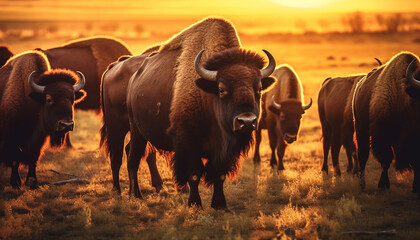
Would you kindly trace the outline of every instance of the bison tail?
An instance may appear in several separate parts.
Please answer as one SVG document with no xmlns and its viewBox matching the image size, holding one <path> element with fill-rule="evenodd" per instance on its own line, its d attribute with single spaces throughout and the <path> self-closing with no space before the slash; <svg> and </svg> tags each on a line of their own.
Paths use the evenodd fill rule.
<svg viewBox="0 0 420 240">
<path fill-rule="evenodd" d="M 100 148 L 104 148 L 103 149 L 107 156 L 108 156 L 110 152 L 109 151 L 109 146 L 107 135 L 108 135 L 107 130 L 105 123 L 103 123 L 103 125 L 100 130 L 100 136 L 101 134 L 100 143 Z M 104 122 L 104 119 L 103 120 Z"/>
</svg>

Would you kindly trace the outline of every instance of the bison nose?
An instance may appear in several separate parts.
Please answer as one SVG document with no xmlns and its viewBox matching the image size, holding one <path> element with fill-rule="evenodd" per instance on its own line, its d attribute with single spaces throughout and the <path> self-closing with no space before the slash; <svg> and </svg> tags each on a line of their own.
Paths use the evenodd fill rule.
<svg viewBox="0 0 420 240">
<path fill-rule="evenodd" d="M 290 144 L 291 143 L 297 140 L 297 135 L 295 134 L 288 134 L 286 133 L 284 137 L 284 140 L 288 143 Z"/>
<path fill-rule="evenodd" d="M 64 132 L 73 131 L 74 122 L 70 120 L 71 121 L 61 120 L 59 122 L 58 120 L 56 131 L 62 131 Z"/>
<path fill-rule="evenodd" d="M 241 131 L 252 131 L 256 129 L 257 123 L 257 117 L 254 113 L 248 112 L 246 113 L 242 113 L 235 117 L 234 119 L 233 128 L 234 132 Z"/>
</svg>

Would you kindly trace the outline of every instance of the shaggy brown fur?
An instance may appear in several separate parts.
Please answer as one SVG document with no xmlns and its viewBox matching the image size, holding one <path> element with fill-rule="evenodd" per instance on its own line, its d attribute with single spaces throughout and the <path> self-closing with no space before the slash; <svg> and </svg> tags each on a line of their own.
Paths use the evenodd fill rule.
<svg viewBox="0 0 420 240">
<path fill-rule="evenodd" d="M 73 86 L 76 82 L 77 76 L 72 72 L 60 69 L 56 70 L 51 70 L 50 65 L 46 57 L 42 52 L 32 51 L 20 54 L 10 59 L 4 67 L 0 69 L 1 94 L 0 105 L 0 162 L 12 168 L 12 172 L 10 182 L 13 187 L 18 188 L 21 184 L 18 168 L 20 163 L 29 165 L 29 169 L 26 184 L 33 188 L 37 188 L 36 169 L 36 163 L 40 155 L 42 147 L 49 136 L 51 147 L 61 147 L 65 136 L 72 128 L 73 120 L 73 107 L 75 98 L 84 97 L 80 92 L 74 92 Z M 33 80 L 36 84 L 45 86 L 43 92 L 34 92 L 27 79 L 34 70 Z M 71 129 L 66 126 L 71 123 Z M 65 122 L 66 127 L 62 128 Z"/>
<path fill-rule="evenodd" d="M 409 63 L 416 59 L 414 77 L 420 79 L 420 69 L 419 58 L 414 54 L 407 52 L 401 52 L 395 56 L 384 65 L 367 77 L 365 81 L 359 85 L 354 97 L 354 110 L 356 133 L 361 173 L 363 176 L 364 166 L 366 163 L 368 155 L 369 143 L 368 138 L 371 137 L 371 146 L 373 154 L 382 165 L 382 174 L 378 186 L 381 188 L 389 188 L 390 186 L 388 175 L 388 169 L 393 159 L 396 161 L 396 168 L 399 170 L 410 168 L 414 169 L 414 174 L 413 191 L 420 194 L 420 165 L 418 160 L 414 156 L 418 155 L 418 151 L 420 128 L 418 122 L 420 122 L 420 106 L 419 99 L 412 97 L 406 93 L 413 91 L 407 80 L 406 73 Z M 359 100 L 369 94 L 370 89 L 371 97 L 368 102 L 365 99 Z"/>
</svg>

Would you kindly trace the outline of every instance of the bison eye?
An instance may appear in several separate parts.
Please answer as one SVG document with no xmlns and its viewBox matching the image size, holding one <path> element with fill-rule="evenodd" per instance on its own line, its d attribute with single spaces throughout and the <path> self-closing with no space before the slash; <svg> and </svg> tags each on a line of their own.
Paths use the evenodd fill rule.
<svg viewBox="0 0 420 240">
<path fill-rule="evenodd" d="M 54 100 L 52 96 L 48 94 L 46 94 L 46 103 L 49 107 L 50 106 L 53 104 L 54 104 Z"/>
<path fill-rule="evenodd" d="M 228 94 L 227 87 L 225 84 L 221 83 L 219 83 L 219 89 L 218 87 L 219 97 L 221 98 L 225 97 Z"/>
</svg>

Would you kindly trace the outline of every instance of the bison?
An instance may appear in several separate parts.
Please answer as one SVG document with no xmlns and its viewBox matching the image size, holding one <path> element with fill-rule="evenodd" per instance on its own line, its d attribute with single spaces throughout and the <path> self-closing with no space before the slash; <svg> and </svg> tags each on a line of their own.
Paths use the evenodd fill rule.
<svg viewBox="0 0 420 240">
<path fill-rule="evenodd" d="M 82 89 L 85 83 L 85 79 L 82 73 L 78 72 L 78 76 L 72 71 L 60 69 L 51 69 L 47 58 L 42 52 L 33 51 L 23 53 L 13 57 L 0 70 L 0 162 L 12 168 L 10 182 L 12 187 L 19 188 L 21 184 L 18 168 L 20 164 L 28 165 L 29 169 L 25 184 L 35 189 L 38 185 L 36 174 L 36 165 L 45 141 L 49 138 L 50 146 L 57 148 L 62 146 L 66 133 L 73 130 L 73 107 L 75 102 L 80 101 L 84 98 L 85 93 Z M 80 83 L 75 84 L 80 77 Z"/>
<path fill-rule="evenodd" d="M 5 65 L 5 64 L 8 60 L 9 59 L 13 56 L 13 54 L 9 49 L 8 47 L 4 45 L 0 45 L 0 68 Z"/>
<path fill-rule="evenodd" d="M 354 133 L 354 129 L 352 109 L 352 101 L 354 92 L 357 82 L 363 78 L 367 74 L 357 74 L 344 77 L 327 78 L 322 85 L 318 95 L 318 112 L 322 128 L 323 140 L 323 149 L 324 155 L 322 167 L 322 171 L 328 172 L 328 154 L 331 148 L 332 161 L 336 175 L 340 175 L 341 171 L 339 165 L 339 152 L 342 145 L 345 148 L 348 162 L 347 167 L 347 172 L 353 171 L 354 174 L 358 173 L 358 166 L 359 166 L 353 137 Z M 382 63 L 378 58 L 374 58 L 381 67 Z"/>
<path fill-rule="evenodd" d="M 302 105 L 303 99 L 302 85 L 296 73 L 290 65 L 279 65 L 271 75 L 278 79 L 278 83 L 269 91 L 264 94 L 262 98 L 263 106 L 262 115 L 256 135 L 256 145 L 253 159 L 255 164 L 259 164 L 260 162 L 259 146 L 261 141 L 261 129 L 267 129 L 269 137 L 270 147 L 272 152 L 271 156 L 270 165 L 274 168 L 276 164 L 278 170 L 284 170 L 283 159 L 285 151 L 287 145 L 297 140 L 298 133 L 302 116 L 306 110 L 310 108 L 312 104 L 312 98 L 308 105 Z M 276 150 L 277 152 L 278 164 L 276 157 Z"/>
<path fill-rule="evenodd" d="M 127 86 L 130 78 L 137 70 L 143 62 L 143 60 L 155 51 L 159 50 L 159 46 L 155 46 L 146 50 L 140 55 L 131 57 L 127 56 L 122 57 L 116 62 L 110 65 L 103 75 L 101 87 L 101 97 L 103 117 L 103 125 L 101 129 L 101 141 L 100 145 L 104 147 L 107 154 L 110 154 L 111 162 L 111 166 L 113 177 L 113 186 L 116 191 L 121 192 L 119 181 L 119 172 L 122 162 L 124 139 L 130 129 L 126 103 L 126 98 Z M 152 185 L 159 192 L 162 188 L 163 183 L 157 168 L 155 154 L 150 154 L 147 161 L 152 178 Z M 126 147 L 126 154 L 128 154 L 129 144 Z"/>
<path fill-rule="evenodd" d="M 234 26 L 226 20 L 218 18 L 208 18 L 191 26 L 162 44 L 157 52 L 146 57 L 136 73 L 131 77 L 127 89 L 127 105 L 131 138 L 127 166 L 129 174 L 129 193 L 141 199 L 141 194 L 139 190 L 137 173 L 140 159 L 144 154 L 148 141 L 160 151 L 173 152 L 173 157 L 171 161 L 177 186 L 183 186 L 188 182 L 190 188 L 188 205 L 202 206 L 198 188 L 199 182 L 202 177 L 208 186 L 213 185 L 214 189 L 211 206 L 217 209 L 226 207 L 223 185 L 226 175 L 234 173 L 238 167 L 238 159 L 248 151 L 253 131 L 256 127 L 260 111 L 260 100 L 262 91 L 268 89 L 276 80 L 270 76 L 275 67 L 275 59 L 267 52 L 269 63 L 264 70 L 264 59 L 258 54 L 242 49 Z M 114 154 L 111 147 L 110 155 Z M 108 125 L 108 131 L 112 131 Z"/>
<path fill-rule="evenodd" d="M 318 111 L 322 129 L 323 141 L 323 151 L 324 155 L 322 167 L 322 171 L 328 172 L 328 155 L 331 148 L 332 160 L 336 176 L 341 174 L 339 164 L 339 154 L 341 146 L 345 147 L 348 161 L 347 168 L 347 173 L 353 170 L 356 174 L 358 170 L 358 163 L 355 151 L 356 149 L 353 140 L 354 127 L 353 126 L 353 117 L 351 111 L 351 102 L 356 84 L 366 74 L 360 74 L 343 77 L 327 78 L 323 83 L 318 95 Z"/>
<path fill-rule="evenodd" d="M 378 186 L 382 189 L 390 187 L 388 172 L 389 167 L 393 159 L 395 159 L 395 165 L 397 170 L 414 169 L 413 192 L 420 194 L 420 163 L 416 157 L 420 153 L 417 149 L 420 143 L 419 137 L 420 133 L 419 120 L 420 122 L 420 79 L 420 69 L 419 58 L 414 54 L 407 52 L 401 52 L 395 56 L 385 64 L 358 82 L 354 93 L 352 106 L 355 123 L 355 129 L 357 145 L 357 150 L 360 167 L 360 175 L 364 185 L 364 172 L 369 153 L 370 145 L 373 154 L 381 165 L 382 171 Z"/>
<path fill-rule="evenodd" d="M 115 61 L 124 55 L 133 55 L 124 42 L 117 39 L 108 37 L 92 37 L 88 38 L 83 38 L 68 42 L 61 46 L 45 50 L 37 49 L 44 52 L 48 59 L 52 68 L 65 68 L 70 70 L 83 72 L 86 78 L 86 85 L 84 88 L 87 93 L 85 100 L 75 105 L 75 108 L 85 110 L 93 110 L 100 111 L 100 87 L 102 74 L 107 69 L 108 65 Z M 66 146 L 71 147 L 70 137 L 68 134 L 66 141 Z"/>
</svg>

